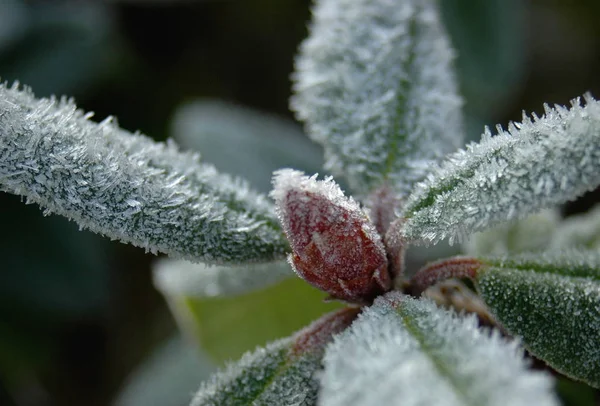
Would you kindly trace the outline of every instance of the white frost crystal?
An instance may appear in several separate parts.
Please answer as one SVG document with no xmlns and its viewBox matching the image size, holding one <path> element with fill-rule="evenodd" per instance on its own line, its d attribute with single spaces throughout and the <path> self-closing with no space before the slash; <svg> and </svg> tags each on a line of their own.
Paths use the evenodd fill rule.
<svg viewBox="0 0 600 406">
<path fill-rule="evenodd" d="M 174 143 L 157 143 L 140 134 L 132 134 L 119 128 L 110 117 L 98 124 L 90 121 L 91 114 L 79 111 L 70 99 L 36 99 L 28 89 L 20 90 L 16 84 L 11 87 L 1 84 L 0 89 L 0 190 L 23 196 L 45 208 L 47 213 L 56 213 L 74 220 L 82 227 L 154 252 L 159 251 L 189 260 L 219 263 L 236 263 L 248 261 L 265 261 L 282 258 L 288 247 L 275 217 L 271 204 L 262 196 L 250 190 L 243 182 L 218 173 L 212 166 L 200 164 L 198 155 L 180 152 Z"/>
<path fill-rule="evenodd" d="M 407 202 L 402 215 L 406 218 L 404 236 L 409 240 L 420 242 L 437 242 L 448 237 L 461 240 L 467 235 L 507 220 L 522 218 L 537 211 L 566 202 L 600 186 L 600 103 L 587 94 L 583 105 L 579 99 L 574 100 L 570 109 L 561 106 L 551 107 L 545 105 L 545 114 L 541 117 L 528 118 L 525 114 L 521 123 L 511 123 L 506 131 L 498 127 L 498 134 L 493 136 L 487 128 L 481 141 L 451 155 L 418 186 Z"/>
<path fill-rule="evenodd" d="M 325 147 L 326 167 L 336 175 L 346 176 L 353 191 L 365 197 L 383 183 L 388 183 L 400 196 L 407 196 L 415 182 L 423 179 L 429 170 L 431 160 L 436 160 L 461 146 L 463 141 L 461 102 L 451 64 L 453 53 L 434 0 L 323 0 L 316 3 L 309 38 L 302 44 L 297 62 L 294 87 L 295 93 L 291 105 L 298 117 L 306 123 L 309 136 Z"/>
<path fill-rule="evenodd" d="M 506 342 L 497 331 L 490 332 L 479 328 L 475 316 L 462 317 L 437 307 L 432 302 L 414 299 L 393 292 L 376 300 L 373 306 L 365 310 L 348 330 L 336 337 L 326 350 L 319 402 L 319 406 L 354 406 L 387 405 L 409 406 L 418 405 L 461 406 L 502 406 L 559 405 L 552 392 L 552 381 L 546 373 L 527 370 L 522 351 L 516 342 Z"/>
</svg>

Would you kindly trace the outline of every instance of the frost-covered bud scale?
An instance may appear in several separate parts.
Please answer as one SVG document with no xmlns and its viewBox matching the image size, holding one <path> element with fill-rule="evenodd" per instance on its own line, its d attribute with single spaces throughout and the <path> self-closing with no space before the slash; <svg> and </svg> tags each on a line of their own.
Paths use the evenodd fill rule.
<svg viewBox="0 0 600 406">
<path fill-rule="evenodd" d="M 276 171 L 273 179 L 274 189 L 271 193 L 276 202 L 277 212 L 292 249 L 289 260 L 297 274 L 311 284 L 329 293 L 331 297 L 353 303 L 363 304 L 370 303 L 374 298 L 391 289 L 392 283 L 388 270 L 386 255 L 381 238 L 367 216 L 354 200 L 345 196 L 337 184 L 330 178 L 320 181 L 316 180 L 316 175 L 309 177 L 302 172 L 289 169 Z"/>
</svg>

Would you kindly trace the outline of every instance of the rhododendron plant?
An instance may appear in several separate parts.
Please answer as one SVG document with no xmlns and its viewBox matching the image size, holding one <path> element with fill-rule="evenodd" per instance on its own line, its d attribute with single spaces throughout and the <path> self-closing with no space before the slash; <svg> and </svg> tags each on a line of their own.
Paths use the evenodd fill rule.
<svg viewBox="0 0 600 406">
<path fill-rule="evenodd" d="M 600 103 L 588 94 L 573 100 L 570 106 L 546 106 L 544 115 L 523 115 L 522 122 L 484 131 L 480 141 L 464 146 L 461 100 L 452 65 L 455 56 L 434 0 L 317 0 L 309 33 L 297 56 L 291 105 L 309 137 L 324 147 L 326 176 L 320 178 L 288 167 L 274 172 L 271 199 L 251 189 L 245 181 L 220 173 L 191 152 L 182 152 L 174 142 L 157 143 L 142 135 L 121 130 L 111 118 L 96 124 L 69 99 L 39 98 L 18 85 L 0 85 L 0 189 L 39 204 L 47 212 L 67 216 L 85 228 L 171 257 L 156 262 L 155 281 L 184 327 L 201 337 L 208 322 L 192 312 L 192 301 L 220 297 L 236 297 L 298 276 L 327 294 L 326 300 L 341 302 L 336 309 L 296 333 L 249 352 L 201 385 L 191 405 L 557 405 L 554 378 L 563 376 L 600 389 L 600 210 L 561 220 L 555 207 L 600 186 Z M 404 258 L 414 245 L 430 246 L 443 240 L 464 244 L 464 255 L 441 259 L 414 270 Z M 300 315 L 310 314 L 312 303 L 285 292 L 282 300 L 292 302 Z M 251 305 L 247 313 L 228 315 L 238 323 L 261 317 Z M 348 184 L 346 195 L 336 181 Z"/>
</svg>

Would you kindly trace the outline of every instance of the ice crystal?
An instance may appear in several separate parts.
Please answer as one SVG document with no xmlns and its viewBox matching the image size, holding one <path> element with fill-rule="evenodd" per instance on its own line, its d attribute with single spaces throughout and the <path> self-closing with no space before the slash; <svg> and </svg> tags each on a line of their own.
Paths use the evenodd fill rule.
<svg viewBox="0 0 600 406">
<path fill-rule="evenodd" d="M 309 37 L 301 46 L 294 78 L 294 94 L 291 104 L 299 119 L 305 121 L 309 136 L 325 147 L 326 167 L 336 175 L 345 176 L 356 193 L 364 197 L 386 181 L 400 195 L 406 196 L 415 182 L 424 179 L 431 162 L 461 146 L 463 139 L 461 104 L 451 64 L 453 54 L 434 0 L 397 1 L 393 0 L 323 0 L 316 3 Z"/>
<path fill-rule="evenodd" d="M 71 100 L 50 98 L 36 99 L 28 89 L 21 91 L 16 84 L 11 87 L 0 85 L 0 190 L 21 195 L 45 208 L 47 213 L 56 213 L 74 220 L 82 227 L 144 248 L 153 252 L 159 251 L 189 260 L 219 263 L 235 263 L 247 261 L 266 261 L 283 257 L 288 248 L 276 220 L 271 204 L 262 196 L 250 190 L 243 181 L 220 174 L 211 166 L 199 163 L 199 156 L 180 152 L 174 142 L 156 143 L 141 134 L 132 134 L 119 128 L 111 117 L 99 123 L 90 122 L 92 114 L 79 111 Z"/>
<path fill-rule="evenodd" d="M 289 264 L 283 261 L 235 266 L 212 266 L 204 264 L 194 264 L 183 260 L 161 259 L 154 264 L 154 282 L 158 289 L 168 297 L 182 295 L 189 297 L 222 297 L 238 295 L 274 284 L 292 275 L 292 270 Z"/>
<path fill-rule="evenodd" d="M 474 316 L 462 317 L 437 307 L 429 301 L 413 299 L 393 292 L 376 300 L 374 305 L 363 312 L 350 328 L 335 338 L 326 350 L 319 402 L 319 406 L 400 405 L 471 405 L 475 406 L 496 405 L 558 405 L 552 391 L 552 380 L 545 373 L 526 370 L 527 364 L 517 342 L 508 342 L 497 332 L 480 329 Z"/>
<path fill-rule="evenodd" d="M 276 209 L 292 248 L 289 260 L 295 271 L 304 279 L 315 286 L 329 293 L 335 298 L 358 303 L 368 302 L 381 293 L 391 289 L 392 281 L 387 269 L 387 262 L 385 250 L 381 238 L 367 216 L 353 199 L 345 197 L 338 185 L 330 177 L 323 181 L 317 181 L 316 176 L 310 177 L 301 172 L 288 169 L 276 171 L 273 180 L 274 188 L 270 195 L 276 200 Z"/>
<path fill-rule="evenodd" d="M 570 109 L 561 106 L 551 107 L 545 105 L 545 113 L 541 118 L 534 115 L 532 120 L 524 114 L 522 123 L 511 123 L 506 131 L 498 127 L 498 134 L 493 136 L 487 128 L 480 143 L 474 143 L 451 155 L 423 182 L 417 185 L 416 189 L 407 201 L 403 214 L 407 219 L 403 233 L 409 240 L 434 243 L 449 236 L 451 241 L 462 238 L 472 232 L 481 230 L 503 221 L 522 218 L 531 213 L 566 202 L 600 185 L 600 103 L 587 94 L 583 105 L 579 99 L 574 100 Z"/>
</svg>

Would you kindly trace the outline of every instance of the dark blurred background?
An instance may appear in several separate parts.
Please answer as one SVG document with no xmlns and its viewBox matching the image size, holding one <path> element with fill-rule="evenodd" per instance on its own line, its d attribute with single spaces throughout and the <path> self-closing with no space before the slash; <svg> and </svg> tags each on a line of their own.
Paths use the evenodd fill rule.
<svg viewBox="0 0 600 406">
<path fill-rule="evenodd" d="M 286 103 L 290 95 L 290 75 L 297 46 L 306 35 L 310 0 L 134 1 L 34 1 L 0 0 L 0 79 L 9 83 L 17 80 L 32 87 L 37 96 L 72 95 L 83 110 L 94 111 L 97 121 L 114 114 L 122 127 L 162 140 L 168 138 L 171 119 L 180 105 L 198 98 L 215 98 L 292 118 Z M 0 194 L 0 353 L 0 405 L 109 405 L 123 386 L 128 375 L 163 341 L 172 335 L 176 327 L 163 300 L 152 285 L 149 267 L 152 255 L 80 230 L 76 225 L 56 216 L 44 217 L 41 210 L 12 195 Z M 485 125 L 520 120 L 522 110 L 543 113 L 543 102 L 565 104 L 588 90 L 600 97 L 600 4 L 597 0 L 554 1 L 550 0 L 473 2 L 465 0 L 442 0 L 445 20 L 459 54 L 457 65 L 466 103 L 465 109 L 470 137 L 475 140 Z M 587 209 L 598 200 L 598 192 L 565 207 L 566 215 Z"/>
</svg>

